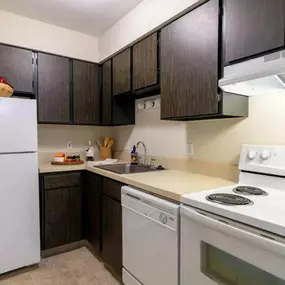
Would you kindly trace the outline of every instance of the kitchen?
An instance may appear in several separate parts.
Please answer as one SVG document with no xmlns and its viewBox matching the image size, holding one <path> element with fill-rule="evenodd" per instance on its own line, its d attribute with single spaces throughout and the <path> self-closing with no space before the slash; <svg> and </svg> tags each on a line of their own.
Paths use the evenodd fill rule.
<svg viewBox="0 0 285 285">
<path fill-rule="evenodd" d="M 0 74 L 15 88 L 12 98 L 1 98 L 3 111 L 16 108 L 0 121 L 1 129 L 9 131 L 0 144 L 0 153 L 28 152 L 33 162 L 26 163 L 24 159 L 1 161 L 1 178 L 7 190 L 2 197 L 1 228 L 12 227 L 2 238 L 0 270 L 3 274 L 0 284 L 117 284 L 115 279 L 126 284 L 234 284 L 283 284 L 285 279 L 283 269 L 285 264 L 281 215 L 284 159 L 282 147 L 272 147 L 285 145 L 285 137 L 280 126 L 285 118 L 283 107 L 285 101 L 283 79 L 282 52 L 284 48 L 284 1 L 223 1 L 135 1 L 120 6 L 120 1 L 110 1 L 109 5 L 118 5 L 117 14 L 110 19 L 110 6 L 102 3 L 66 4 L 57 9 L 52 5 L 42 6 L 30 0 L 23 1 L 22 5 L 15 0 L 1 4 L 0 22 L 5 29 L 0 31 Z M 77 166 L 52 166 L 50 162 L 57 151 L 69 155 L 80 154 L 83 159 L 90 140 L 94 146 L 105 137 L 114 138 L 113 157 L 128 163 L 133 146 L 142 140 L 147 148 L 147 164 L 162 165 L 167 170 L 130 174 L 119 174 L 87 163 Z M 238 194 L 248 205 L 223 206 L 205 199 L 210 194 L 217 194 L 217 188 L 223 187 L 228 201 L 231 189 L 249 185 L 262 190 L 245 189 L 258 197 L 250 196 L 244 190 Z M 94 7 L 106 16 L 105 20 L 99 17 L 89 17 Z M 19 184 L 24 189 L 34 189 L 30 196 L 19 193 Z M 38 263 L 38 268 L 9 272 L 13 270 Z M 270 205 L 254 213 L 266 198 Z M 20 201 L 32 204 L 32 209 L 26 211 Z M 63 9 L 70 13 L 66 20 L 60 17 Z M 141 145 L 138 149 L 140 159 L 146 159 Z M 209 262 L 201 266 L 203 256 L 209 257 Z M 11 203 L 16 195 L 20 195 L 17 203 Z M 216 216 L 223 223 L 217 225 Z M 87 21 L 79 20 L 78 13 Z M 33 166 L 28 175 L 28 164 Z M 249 256 L 250 249 L 255 253 Z"/>
</svg>

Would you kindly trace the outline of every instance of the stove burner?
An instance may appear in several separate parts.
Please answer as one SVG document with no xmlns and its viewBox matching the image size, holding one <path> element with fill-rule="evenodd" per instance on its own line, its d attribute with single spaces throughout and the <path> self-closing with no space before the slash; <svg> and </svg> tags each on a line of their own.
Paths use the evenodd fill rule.
<svg viewBox="0 0 285 285">
<path fill-rule="evenodd" d="M 233 193 L 234 192 L 238 194 L 245 195 L 254 195 L 263 196 L 268 195 L 268 193 L 258 188 L 249 186 L 240 186 L 233 189 Z"/>
<path fill-rule="evenodd" d="M 221 204 L 226 205 L 249 205 L 254 203 L 251 200 L 241 196 L 233 194 L 229 194 L 221 193 L 219 194 L 213 194 L 206 197 L 207 200 L 212 202 Z"/>
</svg>

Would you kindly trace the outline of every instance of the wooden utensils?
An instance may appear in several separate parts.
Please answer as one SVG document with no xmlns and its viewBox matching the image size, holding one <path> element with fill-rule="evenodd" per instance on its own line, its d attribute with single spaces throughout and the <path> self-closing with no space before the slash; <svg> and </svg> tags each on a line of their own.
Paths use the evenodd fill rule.
<svg viewBox="0 0 285 285">
<path fill-rule="evenodd" d="M 112 147 L 114 143 L 114 140 L 108 137 L 107 136 L 104 140 L 104 141 L 103 145 L 98 142 L 97 142 L 99 146 L 100 152 L 100 159 L 103 160 L 107 159 L 108 158 L 112 158 Z"/>
<path fill-rule="evenodd" d="M 114 143 L 114 140 L 112 139 L 110 139 L 108 143 L 107 147 L 111 148 Z"/>
<path fill-rule="evenodd" d="M 104 145 L 102 146 L 107 147 L 110 140 L 109 136 L 108 138 L 107 136 L 104 140 Z"/>
</svg>

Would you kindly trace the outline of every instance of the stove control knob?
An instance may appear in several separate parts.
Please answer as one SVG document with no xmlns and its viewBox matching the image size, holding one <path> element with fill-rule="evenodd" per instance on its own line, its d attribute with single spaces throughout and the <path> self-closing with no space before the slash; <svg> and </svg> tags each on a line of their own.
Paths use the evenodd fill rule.
<svg viewBox="0 0 285 285">
<path fill-rule="evenodd" d="M 247 155 L 248 159 L 250 160 L 254 160 L 257 156 L 257 152 L 253 150 L 250 150 Z"/>
<path fill-rule="evenodd" d="M 262 151 L 261 156 L 260 154 L 261 159 L 266 160 L 268 160 L 270 158 L 271 154 L 269 150 L 266 149 Z"/>
</svg>

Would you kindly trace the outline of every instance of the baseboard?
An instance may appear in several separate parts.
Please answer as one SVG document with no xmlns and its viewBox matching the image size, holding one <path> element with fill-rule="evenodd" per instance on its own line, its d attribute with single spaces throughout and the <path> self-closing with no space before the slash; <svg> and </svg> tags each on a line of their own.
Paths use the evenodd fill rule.
<svg viewBox="0 0 285 285">
<path fill-rule="evenodd" d="M 88 241 L 84 240 L 80 240 L 80 241 L 75 242 L 57 247 L 41 251 L 41 258 L 45 258 L 63 253 L 68 252 L 73 250 L 78 249 L 85 246 L 87 247 Z"/>
</svg>

